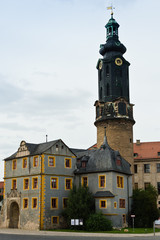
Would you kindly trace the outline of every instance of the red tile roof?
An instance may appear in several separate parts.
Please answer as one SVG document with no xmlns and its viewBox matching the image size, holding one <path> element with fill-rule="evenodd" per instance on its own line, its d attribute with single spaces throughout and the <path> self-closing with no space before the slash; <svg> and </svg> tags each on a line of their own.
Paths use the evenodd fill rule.
<svg viewBox="0 0 160 240">
<path fill-rule="evenodd" d="M 97 147 L 97 143 L 95 143 L 95 144 L 88 148 L 87 150 L 90 150 L 98 148 Z"/>
<path fill-rule="evenodd" d="M 4 182 L 2 180 L 0 183 L 0 188 L 4 188 Z"/>
<path fill-rule="evenodd" d="M 160 155 L 158 157 L 158 151 L 159 153 L 160 154 L 160 142 L 140 142 L 140 140 L 138 144 L 136 143 L 133 144 L 134 151 L 134 155 L 135 155 L 136 152 L 138 155 L 139 156 L 134 156 L 134 158 L 135 159 L 157 159 L 159 158 L 160 160 Z"/>
</svg>

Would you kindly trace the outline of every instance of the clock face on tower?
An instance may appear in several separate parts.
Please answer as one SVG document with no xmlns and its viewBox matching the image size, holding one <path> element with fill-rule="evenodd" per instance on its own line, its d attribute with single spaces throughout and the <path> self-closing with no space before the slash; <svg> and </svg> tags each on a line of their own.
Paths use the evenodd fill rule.
<svg viewBox="0 0 160 240">
<path fill-rule="evenodd" d="M 115 64 L 119 66 L 121 66 L 123 62 L 121 58 L 116 58 L 115 60 Z"/>
</svg>

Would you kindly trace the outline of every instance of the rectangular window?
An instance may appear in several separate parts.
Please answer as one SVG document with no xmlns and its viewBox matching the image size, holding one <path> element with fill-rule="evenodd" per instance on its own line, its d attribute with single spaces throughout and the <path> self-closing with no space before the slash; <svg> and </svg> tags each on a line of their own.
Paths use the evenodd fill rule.
<svg viewBox="0 0 160 240">
<path fill-rule="evenodd" d="M 150 164 L 144 164 L 144 173 L 150 173 Z"/>
<path fill-rule="evenodd" d="M 38 187 L 38 177 L 34 177 L 33 179 L 32 177 L 32 189 L 37 189 Z"/>
<path fill-rule="evenodd" d="M 67 206 L 68 198 L 63 198 L 63 208 L 66 208 Z"/>
<path fill-rule="evenodd" d="M 99 208 L 107 208 L 107 201 L 105 200 L 99 200 Z"/>
<path fill-rule="evenodd" d="M 134 183 L 134 189 L 138 189 L 138 183 Z"/>
<path fill-rule="evenodd" d="M 51 177 L 51 189 L 58 189 L 58 177 Z"/>
<path fill-rule="evenodd" d="M 65 190 L 69 190 L 72 189 L 72 179 L 68 179 L 70 178 L 66 179 L 65 180 Z"/>
<path fill-rule="evenodd" d="M 117 206 L 117 202 L 114 202 L 114 207 L 116 210 Z"/>
<path fill-rule="evenodd" d="M 144 188 L 145 190 L 151 185 L 149 184 L 151 183 L 147 182 L 145 183 L 144 184 Z"/>
<path fill-rule="evenodd" d="M 33 167 L 38 167 L 39 156 L 38 158 L 38 156 L 34 156 L 33 159 Z"/>
<path fill-rule="evenodd" d="M 15 159 L 13 160 L 12 161 L 12 168 L 14 171 L 17 167 L 17 160 Z"/>
<path fill-rule="evenodd" d="M 23 158 L 22 162 L 23 161 L 22 167 L 24 168 L 27 168 L 27 158 Z"/>
<path fill-rule="evenodd" d="M 51 198 L 51 209 L 57 209 L 58 207 L 58 198 Z"/>
<path fill-rule="evenodd" d="M 157 182 L 157 185 L 158 195 L 160 195 L 160 182 Z"/>
<path fill-rule="evenodd" d="M 88 177 L 82 177 L 82 186 L 88 186 Z"/>
<path fill-rule="evenodd" d="M 59 224 L 59 217 L 57 216 L 52 216 L 51 220 L 52 224 Z"/>
<path fill-rule="evenodd" d="M 37 207 L 38 199 L 36 198 L 32 198 L 32 208 L 36 209 Z"/>
<path fill-rule="evenodd" d="M 65 158 L 65 168 L 71 168 L 71 159 L 69 158 Z"/>
<path fill-rule="evenodd" d="M 28 198 L 24 198 L 23 201 L 23 208 L 26 209 L 28 208 Z"/>
<path fill-rule="evenodd" d="M 23 185 L 23 189 L 26 190 L 30 189 L 29 188 L 29 179 L 27 178 L 28 179 L 24 179 Z"/>
<path fill-rule="evenodd" d="M 134 173 L 137 173 L 137 164 L 135 164 L 134 167 Z"/>
<path fill-rule="evenodd" d="M 105 188 L 106 182 L 106 177 L 105 179 L 106 176 L 105 175 L 101 175 L 100 177 L 99 175 L 99 188 Z"/>
<path fill-rule="evenodd" d="M 121 176 L 117 176 L 117 188 L 124 188 L 124 178 Z"/>
<path fill-rule="evenodd" d="M 119 208 L 125 208 L 125 199 L 119 199 Z"/>
<path fill-rule="evenodd" d="M 55 167 L 55 157 L 51 156 L 49 156 L 48 159 L 48 166 L 51 167 Z"/>
<path fill-rule="evenodd" d="M 157 173 L 160 173 L 160 163 L 157 163 Z"/>
<path fill-rule="evenodd" d="M 17 189 L 17 180 L 16 179 L 12 179 L 12 189 Z"/>
</svg>

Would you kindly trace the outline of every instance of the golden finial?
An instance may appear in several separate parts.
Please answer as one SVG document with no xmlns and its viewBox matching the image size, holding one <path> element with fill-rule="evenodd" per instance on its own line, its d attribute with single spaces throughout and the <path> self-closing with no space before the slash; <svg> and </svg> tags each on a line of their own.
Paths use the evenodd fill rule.
<svg viewBox="0 0 160 240">
<path fill-rule="evenodd" d="M 115 9 L 112 5 L 108 7 L 107 6 L 107 10 L 111 10 L 111 16 L 113 16 L 113 9 Z"/>
</svg>

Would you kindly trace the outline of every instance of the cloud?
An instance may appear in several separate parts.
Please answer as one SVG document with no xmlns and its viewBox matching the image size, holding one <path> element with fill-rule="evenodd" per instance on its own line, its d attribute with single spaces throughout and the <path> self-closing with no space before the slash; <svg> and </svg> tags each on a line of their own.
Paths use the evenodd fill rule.
<svg viewBox="0 0 160 240">
<path fill-rule="evenodd" d="M 65 89 L 61 90 L 55 90 L 53 87 L 53 91 L 48 93 L 41 91 L 32 90 L 28 90 L 18 86 L 15 86 L 2 76 L 0 76 L 0 82 L 1 86 L 3 86 L 0 90 L 0 99 L 1 103 L 0 106 L 0 110 L 3 116 L 0 120 L 0 129 L 6 129 L 9 131 L 40 131 L 49 124 L 61 120 L 65 120 L 65 124 L 70 121 L 70 124 L 77 124 L 80 122 L 80 118 L 78 112 L 82 111 L 85 107 L 91 96 L 91 92 L 87 90 L 81 89 L 75 89 L 71 90 Z"/>
</svg>

